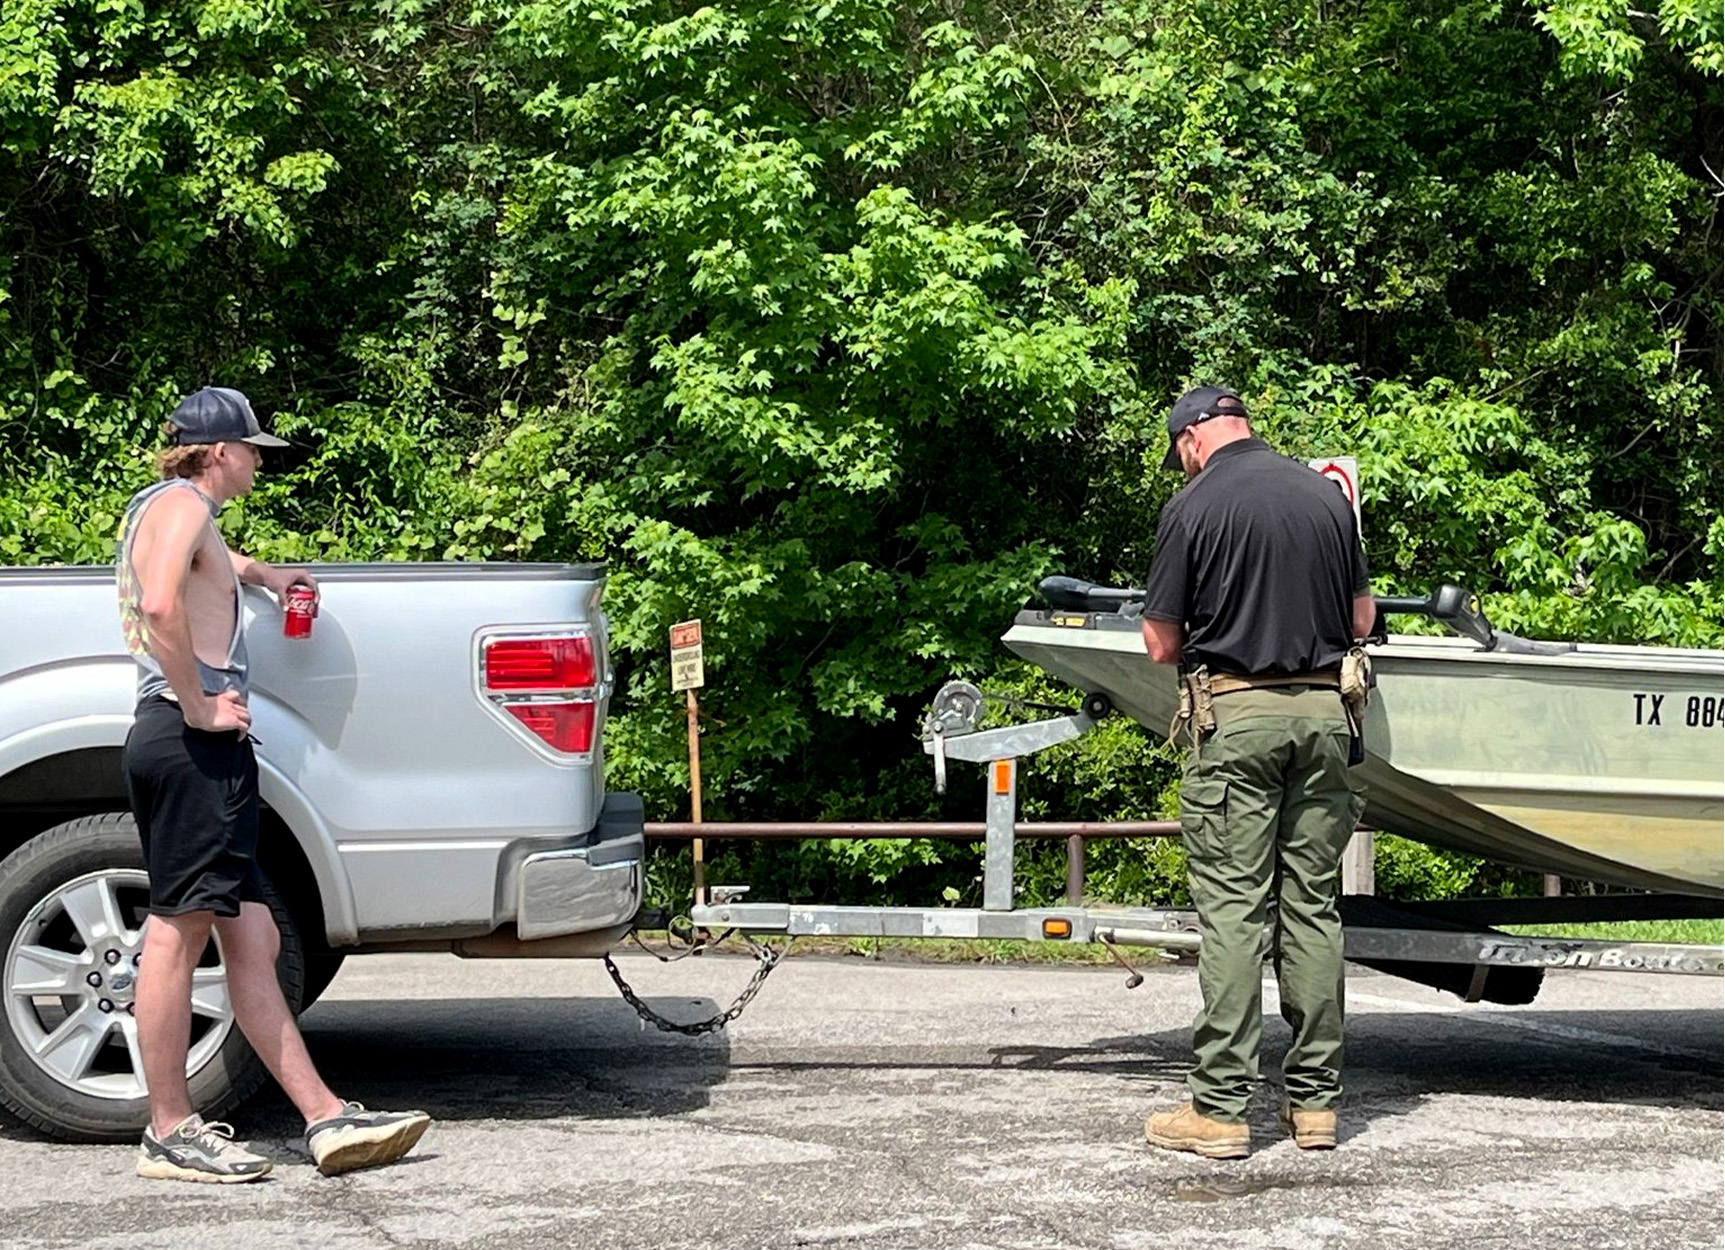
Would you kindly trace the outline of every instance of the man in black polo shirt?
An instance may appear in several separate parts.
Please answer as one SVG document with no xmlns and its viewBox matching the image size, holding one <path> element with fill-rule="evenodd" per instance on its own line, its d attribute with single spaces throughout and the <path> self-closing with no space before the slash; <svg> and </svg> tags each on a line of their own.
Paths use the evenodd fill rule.
<svg viewBox="0 0 1725 1250">
<path fill-rule="evenodd" d="M 1282 1011 L 1295 1033 L 1284 1066 L 1283 1123 L 1302 1148 L 1333 1148 L 1341 1084 L 1343 965 L 1338 899 L 1341 856 L 1364 804 L 1349 779 L 1350 726 L 1338 688 L 1343 657 L 1373 626 L 1374 608 L 1352 508 L 1334 483 L 1273 451 L 1252 433 L 1243 401 L 1231 391 L 1207 386 L 1182 395 L 1167 419 L 1172 443 L 1164 467 L 1183 467 L 1190 481 L 1165 507 L 1160 520 L 1144 609 L 1143 634 L 1153 660 L 1180 665 L 1193 703 L 1181 803 L 1191 891 L 1203 934 L 1198 960 L 1202 1005 L 1194 1026 L 1195 1065 L 1188 1078 L 1191 1105 L 1151 1116 L 1145 1130 L 1151 1144 L 1220 1159 L 1249 1154 L 1248 1101 L 1257 1077 L 1261 1031 L 1261 940 L 1272 900 L 1277 904 L 1274 958 Z"/>
</svg>

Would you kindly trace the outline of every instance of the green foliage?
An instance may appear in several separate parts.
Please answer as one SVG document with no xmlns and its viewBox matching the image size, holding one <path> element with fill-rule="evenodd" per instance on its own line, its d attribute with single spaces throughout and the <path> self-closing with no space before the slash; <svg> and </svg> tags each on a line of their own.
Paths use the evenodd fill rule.
<svg viewBox="0 0 1725 1250">
<path fill-rule="evenodd" d="M 1419 900 L 1526 895 L 1539 893 L 1543 883 L 1538 876 L 1483 862 L 1477 859 L 1381 833 L 1374 838 L 1374 877 L 1377 896 L 1389 899 Z"/>
<path fill-rule="evenodd" d="M 1597 75 L 1611 82 L 1632 80 L 1650 42 L 1659 50 L 1687 62 L 1696 71 L 1717 76 L 1725 69 L 1725 30 L 1720 6 L 1705 0 L 1666 0 L 1653 14 L 1600 0 L 1561 0 L 1538 13 L 1535 21 L 1559 43 L 1564 69 L 1578 75 Z"/>
<path fill-rule="evenodd" d="M 933 689 L 953 675 L 1023 699 L 1072 699 L 1002 653 L 997 637 L 1044 573 L 1139 582 L 1172 477 L 1159 471 L 1166 403 L 1190 382 L 1224 380 L 1243 390 L 1267 435 L 1290 454 L 1351 453 L 1361 459 L 1368 554 L 1382 591 L 1465 582 L 1504 628 L 1533 635 L 1717 647 L 1722 631 L 1718 205 L 1720 6 L 1673 0 L 1648 13 L 1564 0 L 1540 7 L 1374 0 L 1344 11 L 1299 2 L 745 0 L 719 7 L 668 0 L 367 0 L 358 4 L 15 0 L 0 23 L 0 560 L 103 561 L 126 496 L 149 478 L 156 429 L 179 393 L 208 381 L 241 386 L 296 444 L 225 524 L 265 559 L 603 559 L 621 679 L 608 732 L 609 777 L 667 818 L 687 810 L 682 706 L 666 690 L 665 627 L 695 615 L 707 626 L 704 763 L 709 818 L 978 818 L 974 790 L 934 797 L 914 734 Z M 724 874 L 780 896 L 975 899 L 975 848 L 931 843 L 719 847 Z M 1175 764 L 1146 733 L 1122 720 L 1025 768 L 1027 816 L 1168 816 Z M 1098 842 L 1089 852 L 1092 892 L 1122 901 L 1178 899 L 1184 872 L 1174 843 Z M 1461 866 L 1396 849 L 1380 872 L 1410 889 L 1449 889 Z M 1063 888 L 1060 846 L 1029 850 L 1028 897 L 1051 900 Z"/>
<path fill-rule="evenodd" d="M 1681 920 L 1610 922 L 1539 926 L 1528 925 L 1502 926 L 1508 932 L 1532 936 L 1555 936 L 1619 942 L 1655 942 L 1719 946 L 1725 939 L 1725 921 L 1717 919 L 1689 919 Z"/>
</svg>

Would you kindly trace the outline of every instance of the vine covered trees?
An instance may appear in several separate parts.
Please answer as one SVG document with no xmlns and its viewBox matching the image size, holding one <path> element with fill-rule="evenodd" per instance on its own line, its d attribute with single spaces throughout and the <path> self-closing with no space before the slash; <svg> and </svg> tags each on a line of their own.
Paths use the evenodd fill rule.
<svg viewBox="0 0 1725 1250">
<path fill-rule="evenodd" d="M 1719 6 L 1667 0 L 1653 13 L 1569 0 L 1541 7 L 1487 0 L 1215 0 L 861 3 L 857 0 L 368 0 L 359 4 L 13 0 L 0 25 L 0 561 L 101 561 L 166 410 L 205 381 L 240 386 L 302 447 L 229 519 L 241 540 L 273 559 L 604 559 L 623 675 L 608 744 L 612 778 L 670 817 L 687 801 L 680 710 L 665 694 L 665 626 L 690 615 L 707 624 L 709 812 L 716 817 L 902 817 L 936 810 L 911 733 L 934 687 L 955 674 L 1042 698 L 1061 694 L 1008 660 L 996 639 L 1044 573 L 1137 581 L 1172 480 L 1158 471 L 1165 406 L 1189 381 L 1228 381 L 1283 450 L 1360 458 L 1369 556 L 1383 591 L 1463 581 L 1517 632 L 1627 642 L 1719 646 L 1722 572 L 1719 274 Z M 1170 766 L 1125 725 L 1034 764 L 1026 795 L 1069 817 L 1157 814 Z M 929 847 L 867 844 L 771 851 L 780 887 L 807 893 L 912 879 L 970 890 L 969 873 Z M 1124 853 L 1098 870 L 1121 897 L 1163 889 L 1168 875 Z"/>
</svg>

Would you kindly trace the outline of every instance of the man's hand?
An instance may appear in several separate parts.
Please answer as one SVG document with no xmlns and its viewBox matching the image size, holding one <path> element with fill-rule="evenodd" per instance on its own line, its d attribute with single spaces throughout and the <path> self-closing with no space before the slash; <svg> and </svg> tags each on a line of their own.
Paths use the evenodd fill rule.
<svg viewBox="0 0 1725 1250">
<path fill-rule="evenodd" d="M 296 585 L 310 588 L 318 598 L 314 603 L 314 614 L 321 595 L 317 582 L 310 573 L 302 569 L 282 568 L 271 566 L 262 566 L 261 575 L 263 587 L 275 596 L 279 606 L 285 609 L 288 589 Z"/>
<path fill-rule="evenodd" d="M 183 708 L 184 719 L 191 727 L 212 732 L 235 732 L 243 736 L 249 732 L 252 718 L 243 696 L 233 691 L 225 691 L 211 698 L 206 698 L 196 707 L 187 706 Z"/>
</svg>

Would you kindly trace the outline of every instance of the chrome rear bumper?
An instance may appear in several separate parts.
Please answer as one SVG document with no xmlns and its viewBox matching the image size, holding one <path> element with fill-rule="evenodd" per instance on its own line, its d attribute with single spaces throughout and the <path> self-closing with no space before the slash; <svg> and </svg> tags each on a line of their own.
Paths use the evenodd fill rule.
<svg viewBox="0 0 1725 1250">
<path fill-rule="evenodd" d="M 520 939 L 530 941 L 604 929 L 630 923 L 642 907 L 645 848 L 642 801 L 634 794 L 616 793 L 607 796 L 592 845 L 536 853 L 523 860 L 518 876 L 517 931 Z"/>
</svg>

